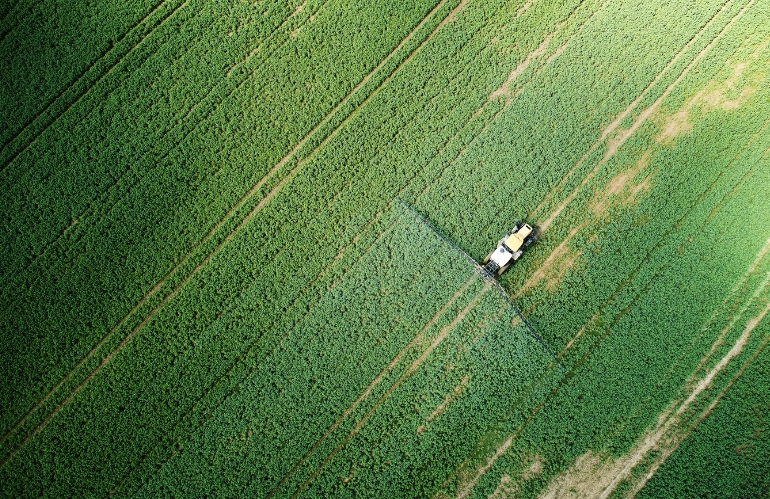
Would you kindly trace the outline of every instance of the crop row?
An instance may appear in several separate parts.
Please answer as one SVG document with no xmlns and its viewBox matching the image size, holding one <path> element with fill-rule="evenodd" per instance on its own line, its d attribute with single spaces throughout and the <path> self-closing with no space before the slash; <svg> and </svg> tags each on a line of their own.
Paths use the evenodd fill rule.
<svg viewBox="0 0 770 499">
<path fill-rule="evenodd" d="M 217 149 L 202 154 L 191 163 L 179 157 L 169 156 L 162 168 L 156 167 L 151 175 L 145 171 L 139 182 L 131 188 L 126 198 L 93 217 L 96 226 L 88 227 L 74 226 L 71 235 L 79 237 L 73 246 L 62 246 L 63 254 L 51 256 L 50 266 L 36 270 L 45 272 L 27 293 L 11 295 L 13 314 L 8 317 L 15 322 L 4 330 L 38 331 L 44 335 L 39 345 L 21 345 L 15 350 L 28 352 L 29 363 L 19 354 L 18 373 L 9 374 L 9 379 L 19 380 L 18 387 L 39 388 L 42 380 L 37 373 L 48 372 L 51 377 L 50 386 L 75 364 L 74 359 L 66 361 L 53 370 L 37 368 L 32 359 L 81 357 L 129 310 L 158 282 L 205 233 L 208 224 L 203 221 L 224 214 L 238 191 L 225 185 L 237 185 L 255 175 L 253 170 L 232 169 L 228 175 L 215 175 L 221 165 L 206 161 Z M 59 308 L 68 301 L 59 290 L 66 289 L 61 280 L 80 290 L 78 300 L 65 310 Z M 195 154 L 204 146 L 199 136 L 197 145 L 188 144 L 184 154 Z M 212 174 L 207 185 L 197 185 L 196 178 L 207 170 Z M 182 172 L 183 178 L 167 175 L 180 164 L 189 164 Z M 136 277 L 130 286 L 123 279 L 126 269 Z M 205 135 L 213 132 L 210 125 L 198 128 L 196 133 Z M 264 126 L 269 126 L 269 122 L 257 114 L 253 119 Z M 57 311 L 49 320 L 40 320 L 48 315 L 42 310 Z M 211 117 L 213 121 L 228 109 L 222 109 Z M 206 201 L 200 205 L 193 204 L 196 196 Z M 254 161 L 247 153 L 239 162 Z M 285 66 L 287 61 L 276 60 L 274 64 Z M 335 47 L 327 47 L 331 53 L 340 53 Z M 136 206 L 141 206 L 142 216 L 137 216 Z M 324 57 L 324 51 L 318 49 L 317 56 Z M 230 196 L 220 196 L 220 192 L 231 192 Z M 82 319 L 86 313 L 90 318 L 87 323 Z M 80 331 L 79 335 L 73 338 L 72 331 Z"/>
<path fill-rule="evenodd" d="M 761 110 L 765 97 L 756 94 L 737 117 L 721 110 L 701 117 L 690 136 L 678 138 L 675 149 L 646 139 L 630 140 L 628 149 L 609 162 L 608 173 L 622 171 L 645 154 L 652 157 L 647 168 L 656 172 L 651 194 L 628 206 L 616 205 L 609 218 L 599 218 L 591 211 L 594 192 L 590 191 L 564 216 L 576 226 L 586 227 L 585 220 L 602 221 L 602 228 L 574 238 L 573 245 L 582 249 L 580 269 L 563 277 L 558 292 L 538 298 L 549 306 L 536 308 L 532 321 L 547 331 L 575 332 L 582 327 L 588 327 L 566 353 L 565 362 L 575 366 L 559 389 L 550 395 L 535 418 L 522 429 L 518 420 L 506 423 L 509 432 L 520 435 L 509 450 L 510 458 L 501 459 L 477 492 L 490 494 L 499 484 L 500 475 L 521 473 L 522 464 L 516 456 L 539 454 L 548 464 L 545 475 L 551 475 L 590 449 L 618 455 L 626 451 L 678 391 L 718 332 L 717 322 L 706 322 L 737 278 L 743 274 L 767 235 L 758 222 L 741 223 L 739 213 L 763 211 L 752 192 L 767 182 L 758 174 L 770 144 L 766 116 Z M 608 286 L 600 278 L 617 274 L 603 269 L 615 266 L 624 257 L 637 259 L 638 267 L 603 301 L 586 292 L 588 278 L 593 291 Z M 580 324 L 564 310 L 584 310 L 597 316 Z M 757 45 L 747 43 L 731 57 L 749 57 Z M 630 253 L 627 248 L 641 248 L 659 239 L 648 255 Z M 685 82 L 695 94 L 705 83 L 701 77 Z M 641 129 L 642 137 L 654 138 L 660 130 L 656 125 Z M 543 486 L 543 481 L 534 481 L 524 490 L 534 491 Z M 596 183 L 598 188 L 613 179 L 608 175 Z M 735 40 L 725 40 L 727 47 L 735 47 Z M 731 331 L 732 342 L 741 331 Z M 731 140 L 723 139 L 726 130 Z"/>
<path fill-rule="evenodd" d="M 414 246 L 425 237 L 392 224 L 392 198 L 401 192 L 474 256 L 482 255 L 503 229 L 513 208 L 541 201 L 598 137 L 602 127 L 640 94 L 668 61 L 722 6 L 714 1 L 681 15 L 683 6 L 649 6 L 650 17 L 675 20 L 676 29 L 649 24 L 639 28 L 630 16 L 605 33 L 616 12 L 597 2 L 582 6 L 537 1 L 511 22 L 518 5 L 435 3 L 401 11 L 371 5 L 392 15 L 379 26 L 363 24 L 361 12 L 306 6 L 309 24 L 281 26 L 291 11 L 280 10 L 261 33 L 270 48 L 247 62 L 263 70 L 237 69 L 252 53 L 243 47 L 218 68 L 230 74 L 223 85 L 200 89 L 191 100 L 158 98 L 190 67 L 169 73 L 138 72 L 119 87 L 128 96 L 144 91 L 148 110 L 159 109 L 156 121 L 135 116 L 136 128 L 116 129 L 118 137 L 136 138 L 140 162 L 123 178 L 129 159 L 121 158 L 103 172 L 119 186 L 105 197 L 98 181 L 87 181 L 94 206 L 89 224 L 69 220 L 62 205 L 48 205 L 59 219 L 29 238 L 36 246 L 17 249 L 14 262 L 27 261 L 72 222 L 64 237 L 2 293 L 11 312 L 2 324 L 13 359 L 3 397 L 4 428 L 9 428 L 77 363 L 117 323 L 115 334 L 3 445 L 6 453 L 22 444 L 19 453 L 1 469 L 4 476 L 44 476 L 34 483 L 13 482 L 17 490 L 40 490 L 44 481 L 63 478 L 60 462 L 72 463 L 80 478 L 48 488 L 50 494 L 72 490 L 100 494 L 118 485 L 130 492 L 152 478 L 143 493 L 165 490 L 201 491 L 212 485 L 259 492 L 325 494 L 347 485 L 362 493 L 400 493 L 409 480 L 421 484 L 412 494 L 436 489 L 468 452 L 486 460 L 475 445 L 499 444 L 524 423 L 542 395 L 536 388 L 513 413 L 488 380 L 506 379 L 512 393 L 524 393 L 539 378 L 497 372 L 485 379 L 484 349 L 457 359 L 449 348 L 467 349 L 476 321 L 499 313 L 485 291 L 479 303 L 426 360 L 425 368 L 402 380 L 374 413 L 372 407 L 401 378 L 395 370 L 326 438 L 322 438 L 394 354 L 370 347 L 378 339 L 391 348 L 380 322 L 371 337 L 353 326 L 360 317 L 377 318 L 404 308 L 406 288 L 419 294 L 408 329 L 413 334 L 463 281 L 440 287 L 460 258 L 429 265 L 441 279 L 411 279 L 436 245 Z M 633 207 L 613 207 L 604 219 L 588 213 L 593 197 L 651 146 L 658 125 L 644 124 L 576 197 L 528 260 L 513 270 L 508 286 L 527 272 L 575 226 L 588 227 L 572 244 L 584 244 L 579 276 L 568 273 L 554 292 L 537 287 L 522 298 L 550 341 L 562 347 L 602 303 L 610 303 L 565 359 L 576 363 L 573 377 L 548 399 L 544 417 L 528 428 L 522 453 L 550 445 L 564 452 L 560 459 L 547 454 L 549 476 L 612 429 L 634 407 L 629 403 L 576 423 L 569 418 L 550 434 L 547 426 L 584 402 L 575 393 L 596 393 L 607 385 L 606 361 L 618 354 L 605 344 L 628 339 L 631 323 L 651 324 L 633 337 L 643 352 L 650 338 L 668 345 L 648 358 L 656 376 L 664 371 L 663 358 L 691 338 L 670 339 L 643 316 L 626 317 L 641 310 L 666 310 L 648 292 L 677 304 L 674 284 L 703 266 L 701 254 L 686 250 L 678 267 L 667 261 L 762 155 L 767 133 L 759 134 L 725 176 L 719 173 L 763 126 L 758 112 L 738 121 L 718 112 L 696 129 L 696 141 L 658 148 L 644 172 L 656 171 L 651 192 Z M 729 261 L 719 278 L 694 280 L 705 299 L 697 314 L 675 317 L 676 330 L 687 330 L 716 304 L 745 261 Z M 485 104 L 491 93 L 550 36 L 552 43 L 522 81 L 518 98 Z M 740 30 L 762 32 L 758 3 L 707 54 L 711 65 L 732 55 Z M 28 204 L 39 194 L 57 200 L 56 190 L 41 189 L 15 206 L 7 234 L 24 240 L 26 217 L 54 221 Z M 662 392 L 618 440 L 621 449 L 637 435 L 671 392 Z M 430 446 L 443 445 L 442 457 L 420 471 L 391 467 L 383 480 L 375 472 L 399 460 L 424 463 Z M 467 394 L 449 404 L 445 416 L 425 424 L 439 397 L 460 385 L 468 374 Z M 656 97 L 712 38 L 704 35 L 649 95 Z M 46 135 L 13 167 L 36 164 L 32 153 L 72 159 L 66 151 L 48 151 Z M 316 375 L 311 364 L 328 346 L 342 350 L 328 361 L 341 369 Z M 318 335 L 335 316 L 345 318 L 346 341 Z M 505 21 L 519 47 L 502 49 L 489 41 Z M 498 347 L 512 319 L 501 315 L 487 333 Z M 685 94 L 714 74 L 704 70 L 673 87 Z M 620 31 L 633 33 L 627 48 L 598 51 Z M 729 1 L 714 35 L 746 5 Z M 433 385 L 448 358 L 463 366 Z M 350 370 L 347 346 L 364 361 L 361 373 Z M 707 134 L 710 127 L 729 131 L 733 144 Z M 732 225 L 717 217 L 711 233 L 727 234 Z M 352 34 L 359 66 L 345 63 Z M 630 391 L 644 394 L 651 384 L 630 379 Z M 382 279 L 357 290 L 365 271 Z M 173 92 L 181 97 L 196 86 L 183 80 Z M 649 55 L 636 62 L 639 45 L 652 41 Z M 34 188 L 34 175 L 18 183 L 18 193 Z M 291 442 L 277 458 L 268 442 Z M 632 373 L 641 361 L 631 355 L 621 367 Z M 411 404 L 426 395 L 416 417 L 407 418 Z M 329 69 L 321 77 L 312 71 L 327 56 Z M 637 74 L 623 73 L 630 59 L 642 67 Z M 89 140 L 90 118 L 83 121 L 83 145 Z M 118 420 L 120 431 L 104 432 L 106 422 Z M 385 281 L 409 282 L 411 287 L 382 287 Z M 316 59 L 296 61 L 312 45 Z M 293 382 L 292 359 L 310 368 L 298 371 Z M 364 463 L 346 483 L 351 463 Z M 287 425 L 259 426 L 264 417 Z M 697 214 L 676 227 L 683 211 Z M 545 209 L 559 205 L 572 184 Z M 502 420 L 494 435 L 487 434 L 490 423 Z M 590 170 L 604 150 L 584 162 Z M 477 413 L 469 424 L 455 415 Z M 759 106 L 764 94 L 758 92 L 749 103 Z M 704 149 L 703 133 L 716 145 Z M 366 43 L 375 34 L 382 47 Z M 582 110 L 575 95 L 587 95 Z M 93 477 L 109 461 L 111 470 Z M 605 73 L 615 78 L 603 87 Z"/>
</svg>

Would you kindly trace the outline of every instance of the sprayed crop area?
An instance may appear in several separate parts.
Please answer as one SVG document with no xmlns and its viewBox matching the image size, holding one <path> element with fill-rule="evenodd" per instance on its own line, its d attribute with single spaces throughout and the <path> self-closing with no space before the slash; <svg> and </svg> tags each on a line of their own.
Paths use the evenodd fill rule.
<svg viewBox="0 0 770 499">
<path fill-rule="evenodd" d="M 769 493 L 770 223 L 770 1 L 712 0 L 693 2 L 423 0 L 411 2 L 134 0 L 114 5 L 47 0 L 0 5 L 0 107 L 0 335 L 0 494 L 4 497 L 596 497 L 765 496 Z M 481 276 L 470 259 L 483 260 L 516 218 L 539 228 L 540 238 L 496 284 Z M 510 295 L 539 336 L 523 323 L 508 299 Z"/>
</svg>

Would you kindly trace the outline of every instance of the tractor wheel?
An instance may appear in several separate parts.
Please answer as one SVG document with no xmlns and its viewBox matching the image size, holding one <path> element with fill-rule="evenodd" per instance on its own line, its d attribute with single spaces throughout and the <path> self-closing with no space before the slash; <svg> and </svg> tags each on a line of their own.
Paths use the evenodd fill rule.
<svg viewBox="0 0 770 499">
<path fill-rule="evenodd" d="M 510 267 L 511 263 L 510 262 L 508 263 L 499 269 L 497 271 L 497 275 L 499 276 L 501 275 Z"/>
<path fill-rule="evenodd" d="M 484 260 L 483 263 L 486 264 L 490 261 L 491 258 L 494 253 L 494 249 Z"/>
</svg>

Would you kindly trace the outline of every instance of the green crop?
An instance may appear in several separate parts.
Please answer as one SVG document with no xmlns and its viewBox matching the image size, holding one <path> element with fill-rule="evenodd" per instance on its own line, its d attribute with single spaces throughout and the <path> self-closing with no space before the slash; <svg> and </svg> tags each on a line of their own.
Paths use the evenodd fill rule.
<svg viewBox="0 0 770 499">
<path fill-rule="evenodd" d="M 768 445 L 763 430 L 770 250 L 770 86 L 770 1 L 710 0 L 696 2 L 425 0 L 413 2 L 133 0 L 116 5 L 48 0 L 0 5 L 0 207 L 0 378 L 0 490 L 3 497 L 179 496 L 278 497 L 529 497 L 572 490 L 590 496 L 765 495 Z M 466 255 L 481 261 L 516 218 L 540 229 L 540 238 L 500 280 L 501 288 L 482 278 Z M 522 323 L 501 290 L 510 295 L 556 357 Z"/>
</svg>

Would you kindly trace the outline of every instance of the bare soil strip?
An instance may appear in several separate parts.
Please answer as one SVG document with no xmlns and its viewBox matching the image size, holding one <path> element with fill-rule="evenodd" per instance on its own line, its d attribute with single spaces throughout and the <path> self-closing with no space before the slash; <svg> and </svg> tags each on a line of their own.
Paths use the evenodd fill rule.
<svg viewBox="0 0 770 499">
<path fill-rule="evenodd" d="M 636 272 L 641 264 L 647 260 L 655 249 L 659 246 L 660 242 L 641 260 L 637 269 L 633 271 L 629 277 L 621 283 L 609 299 L 601 306 L 599 310 L 577 334 L 573 337 L 565 348 L 560 353 L 558 358 L 561 358 L 588 326 L 598 318 L 602 309 L 614 300 L 620 291 L 633 276 Z M 540 403 L 537 407 L 533 409 L 531 414 L 521 426 L 517 428 L 511 438 L 515 439 L 520 434 L 539 412 L 550 397 L 550 393 Z M 596 461 L 592 456 L 585 457 L 584 463 L 577 467 L 583 471 L 586 467 L 591 469 L 595 469 L 602 464 Z M 760 252 L 755 260 L 749 268 L 752 272 L 756 269 L 761 259 L 770 249 L 763 248 Z M 625 309 L 614 319 L 615 321 L 630 309 L 631 305 Z M 770 282 L 767 280 L 761 284 L 758 293 Z M 467 464 L 465 461 L 458 470 Z M 458 475 L 457 469 L 452 476 Z M 746 144 L 748 145 L 755 136 Z M 663 238 L 667 237 L 668 233 L 666 233 Z M 558 385 L 552 392 L 558 389 Z M 588 497 L 596 497 L 590 495 L 589 493 Z M 451 477 L 447 480 L 447 484 Z M 669 232 L 677 225 L 675 225 Z M 739 153 L 736 158 L 741 154 Z M 682 219 L 687 215 L 685 214 Z"/>
<path fill-rule="evenodd" d="M 29 149 L 33 143 L 62 116 L 72 108 L 97 85 L 113 71 L 115 67 L 119 64 L 151 35 L 158 27 L 162 25 L 178 11 L 187 5 L 190 0 L 185 0 L 173 9 L 150 29 L 140 40 L 121 56 L 100 76 L 89 86 L 82 90 L 74 96 L 74 100 L 60 113 L 50 118 L 39 131 L 35 131 L 27 144 L 9 157 L 0 168 L 0 174 L 23 153 Z M 3 152 L 32 125 L 38 121 L 50 108 L 81 81 L 94 67 L 114 50 L 115 45 L 104 53 L 95 62 L 57 95 L 16 134 L 3 146 L 1 152 Z M 157 11 L 168 0 L 164 0 L 136 25 L 121 37 L 121 41 Z"/>
<path fill-rule="evenodd" d="M 513 441 L 514 436 L 509 436 L 496 450 L 493 455 L 489 457 L 484 465 L 478 469 L 476 473 L 470 481 L 459 488 L 456 497 L 458 499 L 464 499 L 468 496 L 479 480 L 492 466 L 510 447 Z"/>
<path fill-rule="evenodd" d="M 497 90 L 493 91 L 484 103 L 475 111 L 469 117 L 466 121 L 444 145 L 437 153 L 436 157 L 445 148 L 448 143 L 474 119 L 479 116 L 490 103 L 501 97 L 504 98 L 503 106 L 495 112 L 479 131 L 471 139 L 466 148 L 485 132 L 488 128 L 518 95 L 523 91 L 524 87 L 518 88 L 512 93 L 508 87 L 528 68 L 532 61 L 544 54 L 550 41 L 555 34 L 567 21 L 556 24 L 553 30 L 536 49 L 525 57 L 509 75 L 506 81 Z M 435 177 L 433 182 L 427 184 L 417 196 L 418 199 L 424 195 L 434 183 L 440 179 L 446 171 L 450 167 L 458 160 L 466 149 L 461 149 L 441 170 Z M 546 60 L 545 66 L 551 62 L 562 53 L 580 30 L 579 28 Z M 527 83 L 532 82 L 531 78 Z M 597 11 L 601 9 L 602 5 Z"/>
<path fill-rule="evenodd" d="M 526 56 L 526 58 L 518 64 L 514 70 L 512 70 L 505 82 L 496 90 L 489 95 L 488 101 L 496 99 L 500 97 L 511 97 L 511 93 L 509 89 L 510 85 L 524 72 L 534 59 L 543 55 L 547 49 L 554 34 L 564 23 L 560 23 L 555 26 L 554 31 L 547 35 L 537 48 Z"/>
<path fill-rule="evenodd" d="M 694 401 L 709 387 L 715 376 L 721 372 L 731 360 L 741 353 L 752 331 L 770 311 L 770 303 L 758 315 L 748 321 L 743 332 L 730 350 L 703 378 L 698 380 L 692 379 L 690 392 L 686 397 L 674 402 L 659 417 L 655 428 L 642 435 L 629 453 L 615 461 L 605 455 L 588 453 L 578 459 L 570 469 L 553 479 L 541 498 L 585 497 L 606 499 L 614 492 L 618 485 L 629 477 L 632 469 L 643 461 L 651 450 L 667 451 L 666 458 L 690 432 L 680 433 L 677 427 Z M 767 278 L 758 288 L 749 302 L 753 301 L 767 288 L 768 282 Z"/>
<path fill-rule="evenodd" d="M 644 479 L 645 483 L 660 466 L 674 451 L 699 423 L 708 416 L 729 387 L 734 383 L 735 377 L 730 383 L 699 416 L 693 425 L 684 432 L 677 431 L 676 426 L 681 420 L 684 413 L 696 399 L 711 383 L 714 377 L 734 358 L 740 354 L 748 339 L 751 332 L 762 320 L 770 310 L 770 303 L 757 316 L 749 320 L 743 332 L 731 349 L 704 378 L 698 381 L 689 397 L 683 401 L 672 415 L 661 426 L 660 423 L 653 432 L 642 439 L 633 452 L 625 456 L 627 460 L 619 470 L 616 464 L 609 476 L 613 478 L 598 497 L 602 499 L 606 499 L 622 481 L 628 478 L 632 469 L 643 460 L 649 451 L 653 449 L 659 449 L 663 454 L 655 461 L 655 470 Z M 742 368 L 738 375 L 747 367 L 748 361 Z"/>
<path fill-rule="evenodd" d="M 213 235 L 231 215 L 259 190 L 272 176 L 280 170 L 323 125 L 329 122 L 331 118 L 397 51 L 407 43 L 412 36 L 447 0 L 441 0 L 417 26 L 331 111 L 302 140 L 259 181 L 220 219 L 196 246 L 188 252 L 176 266 L 133 308 L 89 354 L 92 355 L 106 340 L 113 332 L 117 330 L 128 317 L 161 288 L 172 274 L 188 261 L 191 255 Z M 171 293 L 164 298 L 161 302 L 102 362 L 65 400 L 65 402 L 55 409 L 23 442 L 19 448 L 23 447 L 30 439 L 42 429 L 45 425 L 105 364 L 156 314 L 221 248 L 227 241 L 267 203 L 271 200 L 299 169 L 325 142 L 325 140 L 287 174 L 224 239 Z M 351 114 L 361 107 L 387 80 L 384 80 Z M 413 50 L 412 54 L 418 50 L 435 32 L 435 30 Z M 71 371 L 56 387 L 60 387 L 78 368 Z M 393 69 L 390 76 L 403 66 L 407 59 Z M 87 355 L 77 366 L 81 365 L 91 357 Z M 344 121 L 329 134 L 335 133 L 344 123 Z M 47 400 L 56 390 L 52 390 L 45 398 Z M 449 15 L 457 11 L 457 6 Z M 43 405 L 43 400 L 35 406 Z M 18 448 L 10 455 L 15 455 Z"/>
<path fill-rule="evenodd" d="M 325 466 L 360 430 L 380 405 L 412 374 L 420 367 L 428 356 L 446 337 L 451 329 L 457 325 L 478 302 L 485 292 L 492 288 L 488 282 L 484 286 L 468 304 L 448 325 L 444 326 L 430 344 L 423 352 L 409 367 L 402 375 L 380 398 L 366 414 L 355 426 L 339 445 L 334 448 L 321 464 L 299 488 L 294 493 L 291 497 L 294 499 L 317 477 Z M 281 487 L 280 483 L 268 496 L 269 499 Z M 469 284 L 478 277 L 473 275 L 466 284 Z"/>
<path fill-rule="evenodd" d="M 767 336 L 762 342 L 752 355 L 742 366 L 738 372 L 731 380 L 712 401 L 706 409 L 702 411 L 691 425 L 684 431 L 678 434 L 669 441 L 665 441 L 667 445 L 659 451 L 662 453 L 657 457 L 645 474 L 632 481 L 632 485 L 628 497 L 634 497 L 646 484 L 649 479 L 653 477 L 662 464 L 678 449 L 681 444 L 695 429 L 701 422 L 709 416 L 727 392 L 764 349 L 770 341 L 770 336 Z"/>
<path fill-rule="evenodd" d="M 617 130 L 621 123 L 638 105 L 641 101 L 661 79 L 679 60 L 682 56 L 714 21 L 730 2 L 726 2 L 722 7 L 682 48 L 656 76 L 653 80 L 601 133 L 599 139 L 595 142 L 590 147 L 560 181 L 543 199 L 539 205 L 530 213 L 529 218 L 537 217 L 547 201 L 557 193 L 563 190 L 563 185 L 592 153 L 612 134 Z M 541 227 L 544 231 L 572 199 L 579 189 L 588 182 L 584 181 L 556 211 L 549 216 Z M 607 154 L 588 177 L 592 177 L 597 169 L 616 153 L 617 148 L 631 135 L 629 133 L 620 143 L 614 142 L 610 146 L 611 154 Z M 676 81 L 669 88 L 676 84 L 695 62 L 700 59 L 705 52 L 728 26 L 725 26 L 709 45 L 703 49 L 687 67 Z M 649 108 L 656 108 L 663 96 Z M 666 94 L 671 91 L 667 89 Z"/>
<path fill-rule="evenodd" d="M 693 349 L 698 339 L 705 333 L 721 311 L 726 309 L 727 305 L 743 286 L 748 279 L 756 270 L 759 264 L 764 257 L 770 250 L 770 239 L 768 239 L 764 247 L 758 252 L 757 256 L 745 273 L 741 276 L 709 318 L 704 323 L 697 334 L 686 349 L 674 362 L 674 366 L 681 362 L 686 353 Z M 644 401 L 629 417 L 634 417 L 645 403 L 650 400 L 655 392 L 654 390 Z M 708 356 L 713 354 L 715 347 L 712 346 L 710 352 L 697 368 L 693 376 L 700 370 L 705 363 Z M 672 366 L 659 382 L 659 386 L 673 373 L 674 367 Z M 571 345 L 576 338 L 580 336 L 586 326 L 584 326 L 568 345 Z M 739 319 L 729 316 L 727 317 L 733 324 Z M 588 324 L 592 323 L 599 316 L 598 311 Z M 745 308 L 737 314 L 742 315 L 746 310 Z M 568 349 L 565 347 L 560 356 Z M 738 306 L 736 301 L 734 307 Z"/>
<path fill-rule="evenodd" d="M 595 321 L 603 308 L 613 301 L 619 292 L 625 285 L 625 280 L 616 290 L 610 298 L 605 302 L 597 313 L 592 318 L 572 339 L 568 344 L 570 347 L 574 342 L 591 323 Z M 596 460 L 602 461 L 601 459 L 589 456 L 584 456 L 583 463 L 576 467 L 581 470 L 588 468 L 596 470 L 602 464 Z M 514 434 L 514 439 L 524 429 L 544 405 L 550 397 L 546 397 L 537 408 L 533 410 L 531 415 L 524 424 L 520 426 Z M 767 251 L 763 247 L 758 256 L 748 269 L 753 272 L 756 268 L 761 258 Z M 759 287 L 757 293 L 761 292 L 769 283 L 770 275 Z M 613 320 L 615 321 L 632 307 L 628 306 Z M 654 247 L 645 257 L 642 262 L 646 261 L 655 249 Z M 559 358 L 564 355 L 568 348 L 567 347 L 559 354 Z M 631 275 L 635 275 L 636 269 Z M 759 295 L 755 293 L 755 299 Z M 593 497 L 589 493 L 588 497 Z M 630 280 L 629 277 L 626 281 Z"/>
<path fill-rule="evenodd" d="M 670 93 L 673 89 L 703 57 L 729 27 L 740 18 L 755 0 L 751 0 L 748 4 L 731 19 L 723 28 L 693 59 L 683 70 L 680 74 L 649 107 L 642 111 L 629 129 L 619 132 L 614 139 L 611 139 L 607 150 L 604 156 L 582 181 L 548 217 L 544 222 L 538 224 L 541 231 L 547 230 L 550 225 L 586 185 L 590 182 L 600 169 L 617 151 L 622 144 L 641 127 L 644 122 L 658 109 L 661 103 Z M 571 174 L 587 156 L 595 150 L 601 142 L 597 141 L 583 156 L 567 176 Z M 552 257 L 559 247 L 571 239 L 575 233 L 571 233 L 552 253 L 547 259 Z M 533 276 L 524 283 L 523 288 L 527 289 L 535 283 Z M 610 135 L 606 129 L 602 136 Z M 637 102 L 647 90 L 633 102 Z M 560 185 L 568 178 L 564 177 Z M 703 29 L 709 26 L 707 22 Z M 627 108 L 628 113 L 632 110 Z"/>
<path fill-rule="evenodd" d="M 466 375 L 457 386 L 455 386 L 451 393 L 445 396 L 444 399 L 426 419 L 426 424 L 432 421 L 441 415 L 445 411 L 447 406 L 454 400 L 461 395 L 468 383 L 470 378 Z M 416 431 L 419 434 L 423 432 L 428 428 L 425 424 L 419 427 Z"/>
</svg>

